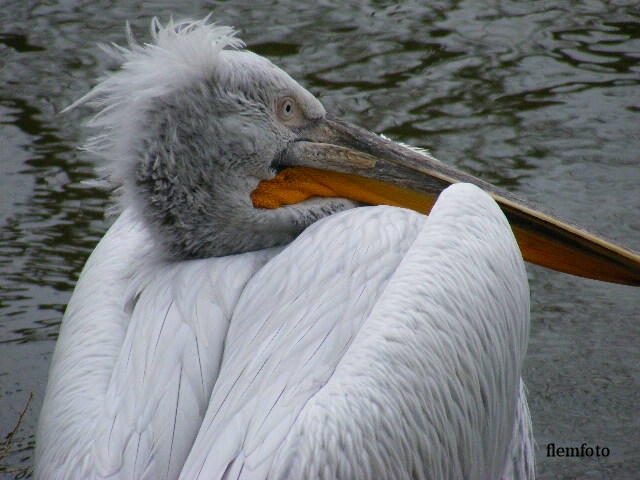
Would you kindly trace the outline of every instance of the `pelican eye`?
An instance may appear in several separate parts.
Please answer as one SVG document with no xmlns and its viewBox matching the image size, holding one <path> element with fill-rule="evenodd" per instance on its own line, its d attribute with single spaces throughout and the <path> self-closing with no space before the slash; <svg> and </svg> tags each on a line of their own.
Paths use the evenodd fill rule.
<svg viewBox="0 0 640 480">
<path fill-rule="evenodd" d="M 281 121 L 286 121 L 291 120 L 294 116 L 296 112 L 296 104 L 294 100 L 290 97 L 285 97 L 280 99 L 277 105 L 277 114 Z"/>
</svg>

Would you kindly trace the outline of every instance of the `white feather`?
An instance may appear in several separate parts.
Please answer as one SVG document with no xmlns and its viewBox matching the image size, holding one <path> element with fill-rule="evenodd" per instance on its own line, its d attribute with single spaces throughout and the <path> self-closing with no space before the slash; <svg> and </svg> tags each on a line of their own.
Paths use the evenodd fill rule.
<svg viewBox="0 0 640 480">
<path fill-rule="evenodd" d="M 429 219 L 412 212 L 389 207 L 359 208 L 318 222 L 278 255 L 276 250 L 156 267 L 142 279 L 131 276 L 131 259 L 144 254 L 145 235 L 124 214 L 107 234 L 90 259 L 67 312 L 53 363 L 39 432 L 36 470 L 38 478 L 177 478 L 274 478 L 389 478 L 405 474 L 423 478 L 511 478 L 510 471 L 532 475 L 532 443 L 529 418 L 520 378 L 528 330 L 528 293 L 523 264 L 505 220 L 495 204 L 475 187 L 457 184 L 442 195 Z M 228 319 L 232 319 L 219 378 L 216 382 Z M 120 299 L 135 291 L 128 310 Z"/>
<path fill-rule="evenodd" d="M 88 261 L 67 309 L 53 359 L 37 436 L 36 475 L 40 478 L 176 478 L 195 438 L 217 376 L 229 321 L 237 300 L 248 279 L 278 250 L 274 249 L 233 256 L 168 264 L 158 263 L 148 249 L 152 244 L 148 235 L 129 211 L 125 211 L 104 237 Z"/>
<path fill-rule="evenodd" d="M 181 478 L 362 478 L 463 478 L 494 479 L 523 460 L 513 449 L 532 455 L 531 434 L 515 421 L 518 416 L 528 425 L 528 410 L 521 389 L 520 375 L 528 335 L 529 309 L 528 290 L 524 265 L 506 220 L 491 199 L 474 186 L 457 185 L 442 195 L 428 220 L 412 212 L 384 207 L 357 209 L 318 222 L 252 278 L 237 305 L 228 337 L 223 364 L 207 413 Z"/>
</svg>

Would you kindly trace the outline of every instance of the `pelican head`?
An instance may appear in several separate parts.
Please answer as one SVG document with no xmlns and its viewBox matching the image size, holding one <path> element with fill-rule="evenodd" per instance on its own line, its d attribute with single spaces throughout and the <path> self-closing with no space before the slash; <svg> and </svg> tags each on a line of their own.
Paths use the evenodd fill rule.
<svg viewBox="0 0 640 480">
<path fill-rule="evenodd" d="M 209 25 L 205 21 L 161 24 L 155 19 L 152 24 L 153 45 L 138 46 L 130 36 L 129 49 L 116 47 L 108 50 L 122 62 L 122 68 L 105 79 L 79 102 L 88 101 L 102 110 L 91 123 L 102 130 L 101 135 L 91 140 L 89 148 L 106 158 L 105 166 L 109 178 L 121 188 L 121 208 L 132 206 L 151 230 L 166 254 L 173 259 L 221 256 L 279 245 L 289 242 L 311 223 L 322 217 L 355 205 L 353 201 L 341 198 L 313 198 L 300 203 L 276 209 L 254 208 L 250 195 L 261 182 L 277 175 L 277 161 L 291 144 L 299 140 L 305 127 L 320 121 L 326 116 L 325 109 L 315 97 L 267 59 L 239 48 L 243 45 L 228 27 Z"/>
<path fill-rule="evenodd" d="M 527 206 L 520 200 L 478 179 L 449 167 L 423 152 L 416 151 L 329 116 L 319 100 L 269 60 L 245 50 L 232 29 L 210 24 L 205 20 L 163 24 L 152 21 L 152 44 L 140 46 L 129 33 L 129 48 L 113 46 L 107 50 L 121 61 L 121 68 L 103 79 L 101 83 L 76 103 L 88 103 L 100 110 L 90 124 L 102 130 L 89 144 L 89 148 L 105 158 L 106 176 L 120 188 L 121 208 L 132 208 L 153 234 L 167 259 L 184 259 L 226 255 L 286 244 L 317 219 L 357 205 L 383 203 L 407 207 L 427 213 L 441 190 L 453 182 L 472 182 L 490 193 L 507 214 L 526 259 L 565 272 L 622 283 L 640 284 L 640 258 L 634 253 L 586 233 Z"/>
</svg>

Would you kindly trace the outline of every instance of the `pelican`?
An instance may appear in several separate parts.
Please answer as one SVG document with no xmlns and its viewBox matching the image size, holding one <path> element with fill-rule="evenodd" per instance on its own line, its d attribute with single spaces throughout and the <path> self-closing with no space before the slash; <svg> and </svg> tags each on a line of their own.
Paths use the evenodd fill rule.
<svg viewBox="0 0 640 480">
<path fill-rule="evenodd" d="M 429 156 L 330 116 L 314 96 L 269 60 L 247 51 L 231 29 L 204 20 L 152 25 L 152 44 L 138 45 L 129 32 L 129 46 L 109 49 L 122 65 L 79 101 L 99 110 L 91 124 L 100 130 L 88 147 L 102 157 L 107 178 L 116 187 L 120 214 L 87 261 L 65 313 L 54 355 L 37 432 L 35 476 L 41 479 L 101 478 L 197 479 L 401 479 L 487 479 L 534 478 L 533 437 L 521 372 L 528 337 L 529 295 L 523 259 L 565 272 L 618 283 L 640 284 L 640 258 L 633 252 L 596 237 L 525 205 L 518 199 Z"/>
</svg>

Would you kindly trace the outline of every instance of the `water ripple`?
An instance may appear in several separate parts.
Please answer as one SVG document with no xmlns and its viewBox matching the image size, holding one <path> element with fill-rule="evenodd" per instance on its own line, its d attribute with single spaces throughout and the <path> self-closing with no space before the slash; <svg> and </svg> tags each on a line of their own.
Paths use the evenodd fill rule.
<svg viewBox="0 0 640 480">
<path fill-rule="evenodd" d="M 115 65 L 94 45 L 124 40 L 123 25 L 127 19 L 144 42 L 150 16 L 201 17 L 213 10 L 216 21 L 236 26 L 251 49 L 274 60 L 322 99 L 328 109 L 368 128 L 431 150 L 439 158 L 554 209 L 564 216 L 589 225 L 640 248 L 640 225 L 636 213 L 640 209 L 639 128 L 640 12 L 634 2 L 506 1 L 356 1 L 321 0 L 312 8 L 303 2 L 196 1 L 178 5 L 175 1 L 153 0 L 136 4 L 119 0 L 63 1 L 7 0 L 0 11 L 0 250 L 0 341 L 3 351 L 0 400 L 0 437 L 12 426 L 29 390 L 37 394 L 9 461 L 18 466 L 30 464 L 36 415 L 60 317 L 84 262 L 106 227 L 102 214 L 109 203 L 107 193 L 82 183 L 95 177 L 93 160 L 75 149 L 86 135 L 80 126 L 85 110 L 58 113 L 92 86 L 100 74 Z M 616 452 L 607 463 L 555 463 L 539 454 L 540 478 L 603 476 L 631 479 L 640 470 L 639 455 L 628 446 L 640 444 L 635 421 L 640 380 L 637 358 L 640 302 L 635 291 L 562 276 L 532 266 L 530 270 L 533 325 L 526 372 L 538 442 L 573 443 L 595 438 Z"/>
</svg>

